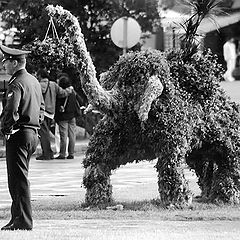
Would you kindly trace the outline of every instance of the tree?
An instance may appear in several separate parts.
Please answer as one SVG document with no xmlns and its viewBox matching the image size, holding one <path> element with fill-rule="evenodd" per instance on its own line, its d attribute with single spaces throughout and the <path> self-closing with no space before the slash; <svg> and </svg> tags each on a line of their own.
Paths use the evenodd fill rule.
<svg viewBox="0 0 240 240">
<path fill-rule="evenodd" d="M 114 21 L 118 18 L 124 15 L 130 15 L 136 19 L 141 26 L 143 31 L 148 30 L 152 31 L 152 25 L 154 21 L 158 16 L 156 5 L 147 3 L 142 5 L 137 5 L 137 1 L 128 1 L 125 9 L 119 0 L 71 0 L 73 1 L 64 0 L 8 0 L 4 7 L 4 11 L 2 12 L 3 20 L 7 22 L 6 27 L 16 27 L 19 31 L 19 35 L 22 46 L 32 41 L 36 38 L 43 40 L 48 26 L 48 22 L 49 18 L 46 13 L 45 9 L 48 4 L 59 5 L 68 10 L 78 19 L 87 44 L 87 47 L 91 54 L 98 73 L 105 71 L 117 60 L 122 51 L 113 44 L 110 38 L 110 29 Z M 61 36 L 62 30 L 59 26 L 58 31 Z"/>
</svg>

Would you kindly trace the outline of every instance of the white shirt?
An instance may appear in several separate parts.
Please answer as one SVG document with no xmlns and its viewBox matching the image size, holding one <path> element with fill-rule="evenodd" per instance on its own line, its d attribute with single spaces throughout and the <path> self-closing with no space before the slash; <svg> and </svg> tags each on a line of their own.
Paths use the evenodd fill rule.
<svg viewBox="0 0 240 240">
<path fill-rule="evenodd" d="M 228 41 L 224 44 L 223 48 L 223 52 L 225 61 L 231 60 L 232 59 L 236 59 L 236 45 L 232 42 Z"/>
</svg>

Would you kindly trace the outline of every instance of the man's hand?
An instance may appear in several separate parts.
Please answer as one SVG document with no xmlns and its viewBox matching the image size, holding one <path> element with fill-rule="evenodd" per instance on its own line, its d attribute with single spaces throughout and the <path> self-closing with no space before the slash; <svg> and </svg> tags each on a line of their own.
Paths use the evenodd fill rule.
<svg viewBox="0 0 240 240">
<path fill-rule="evenodd" d="M 2 128 L 1 131 L 1 135 L 3 135 L 7 141 L 9 139 L 12 132 L 10 129 L 6 129 Z"/>
<path fill-rule="evenodd" d="M 94 113 L 98 114 L 101 113 L 97 110 L 95 110 L 92 104 L 88 104 L 88 106 L 87 107 L 83 106 L 80 108 L 85 111 L 83 113 L 85 114 L 90 113 Z"/>
<path fill-rule="evenodd" d="M 72 93 L 74 90 L 75 89 L 71 86 L 65 89 L 68 93 Z"/>
</svg>

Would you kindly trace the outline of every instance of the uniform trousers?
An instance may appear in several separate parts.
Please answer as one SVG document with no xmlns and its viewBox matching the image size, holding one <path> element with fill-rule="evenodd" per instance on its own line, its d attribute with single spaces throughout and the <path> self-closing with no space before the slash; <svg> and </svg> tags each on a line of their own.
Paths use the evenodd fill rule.
<svg viewBox="0 0 240 240">
<path fill-rule="evenodd" d="M 31 229 L 33 225 L 32 216 L 31 200 L 30 191 L 30 184 L 28 178 L 29 164 L 30 158 L 36 149 L 38 142 L 38 135 L 36 130 L 29 128 L 24 128 L 12 135 L 10 137 L 6 142 L 6 158 L 8 178 L 8 186 L 10 194 L 12 199 L 11 212 L 11 217 L 10 224 L 13 224 L 18 227 L 24 229 Z"/>
</svg>

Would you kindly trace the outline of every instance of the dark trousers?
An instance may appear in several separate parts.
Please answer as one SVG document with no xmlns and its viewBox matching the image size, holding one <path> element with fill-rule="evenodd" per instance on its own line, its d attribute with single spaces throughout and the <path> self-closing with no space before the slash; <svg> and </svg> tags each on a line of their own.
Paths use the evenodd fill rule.
<svg viewBox="0 0 240 240">
<path fill-rule="evenodd" d="M 50 129 L 52 121 L 53 120 L 47 117 L 44 117 L 44 121 L 42 122 L 40 130 L 39 129 L 40 140 L 42 151 L 42 155 L 47 159 L 51 159 L 52 156 L 53 158 L 53 152 L 51 148 L 50 135 Z"/>
<path fill-rule="evenodd" d="M 8 177 L 8 186 L 10 194 L 12 199 L 11 212 L 11 218 L 10 222 L 17 226 L 21 228 L 32 228 L 32 213 L 30 191 L 30 185 L 28 180 L 28 176 L 29 164 L 30 158 L 36 149 L 38 142 L 38 135 L 36 130 L 25 128 L 27 129 L 22 129 L 10 136 L 10 138 L 6 142 L 6 157 Z"/>
</svg>

